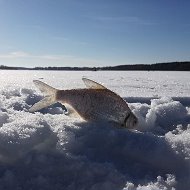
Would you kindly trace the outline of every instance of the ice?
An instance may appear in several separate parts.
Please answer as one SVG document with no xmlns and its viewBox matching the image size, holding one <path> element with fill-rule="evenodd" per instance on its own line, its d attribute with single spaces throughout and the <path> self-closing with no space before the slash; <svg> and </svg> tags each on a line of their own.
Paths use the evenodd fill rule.
<svg viewBox="0 0 190 190">
<path fill-rule="evenodd" d="M 31 71 L 1 71 L 0 82 L 1 82 L 0 91 L 0 189 L 13 190 L 31 189 L 63 190 L 81 190 L 85 189 L 92 190 L 159 190 L 163 189 L 174 190 L 185 190 L 190 189 L 190 101 L 189 93 L 190 91 L 190 77 L 188 72 L 111 72 L 101 72 L 103 71 L 93 72 Z M 96 122 L 92 123 L 83 121 L 81 118 L 64 115 L 65 107 L 58 103 L 34 113 L 27 112 L 33 104 L 42 99 L 43 96 L 34 85 L 32 80 L 39 79 L 56 88 L 63 89 L 84 88 L 85 86 L 80 78 L 86 77 L 101 83 L 119 94 L 128 102 L 129 106 L 138 118 L 139 124 L 136 130 L 131 131 L 127 129 L 118 127 L 106 122 Z"/>
</svg>

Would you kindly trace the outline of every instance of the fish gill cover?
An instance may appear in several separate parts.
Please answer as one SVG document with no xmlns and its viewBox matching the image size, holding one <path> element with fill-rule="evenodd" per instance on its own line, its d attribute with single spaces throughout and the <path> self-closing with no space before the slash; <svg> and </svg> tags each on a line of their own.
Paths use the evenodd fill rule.
<svg viewBox="0 0 190 190">
<path fill-rule="evenodd" d="M 181 78 L 176 78 L 176 73 L 167 73 L 167 77 L 160 73 L 154 73 L 154 78 L 152 72 L 122 73 L 114 72 L 110 73 L 76 72 L 71 72 L 51 73 L 52 78 L 49 77 L 49 73 L 43 72 L 30 72 L 28 75 L 27 71 L 5 71 L 1 76 L 0 99 L 0 189 L 15 190 L 29 189 L 84 190 L 158 190 L 165 189 L 172 190 L 177 189 L 182 190 L 186 190 L 190 188 L 190 98 L 187 96 L 190 89 L 188 74 L 181 74 Z M 130 131 L 126 129 L 119 129 L 107 123 L 93 123 L 85 122 L 78 118 L 71 118 L 64 114 L 64 107 L 59 104 L 54 105 L 35 113 L 29 113 L 27 109 L 36 102 L 43 98 L 40 93 L 32 84 L 32 79 L 41 78 L 58 88 L 73 88 L 84 85 L 80 80 L 84 74 L 100 82 L 103 81 L 112 89 L 122 95 L 129 103 L 129 105 L 139 120 L 139 126 L 137 131 Z M 5 76 L 11 76 L 8 81 Z M 163 84 L 164 76 L 167 81 Z M 100 77 L 105 73 L 107 77 Z"/>
</svg>

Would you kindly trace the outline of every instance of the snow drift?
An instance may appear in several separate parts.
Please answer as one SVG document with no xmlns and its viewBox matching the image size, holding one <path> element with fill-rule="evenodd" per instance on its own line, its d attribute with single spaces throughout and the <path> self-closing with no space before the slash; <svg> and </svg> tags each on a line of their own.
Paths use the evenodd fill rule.
<svg viewBox="0 0 190 190">
<path fill-rule="evenodd" d="M 135 77 L 133 73 L 127 73 L 127 80 L 139 80 L 135 82 L 124 83 L 126 73 L 120 73 L 119 77 L 113 71 L 106 79 L 108 84 L 112 81 L 111 89 L 118 91 L 129 103 L 130 107 L 139 119 L 139 124 L 138 129 L 134 131 L 118 128 L 107 123 L 93 123 L 85 122 L 79 118 L 71 118 L 64 114 L 65 108 L 58 103 L 52 106 L 35 113 L 29 113 L 28 108 L 43 97 L 32 84 L 32 80 L 40 77 L 45 79 L 56 87 L 63 88 L 79 86 L 83 87 L 81 82 L 76 84 L 71 76 L 77 79 L 84 75 L 84 73 L 72 72 L 70 74 L 61 72 L 64 76 L 65 84 L 61 86 L 62 77 L 58 74 L 55 80 L 53 71 L 51 81 L 46 72 L 31 72 L 29 79 L 27 73 L 19 71 L 16 78 L 14 75 L 10 81 L 1 78 L 2 85 L 0 91 L 0 189 L 13 189 L 17 190 L 26 189 L 57 189 L 80 190 L 84 189 L 93 190 L 116 190 L 174 189 L 185 190 L 190 188 L 190 98 L 187 96 L 182 96 L 180 91 L 177 92 L 179 96 L 173 96 L 165 97 L 165 92 L 161 93 L 161 88 L 152 84 L 157 84 L 162 85 L 162 81 L 150 82 L 143 86 L 143 81 L 147 81 L 147 77 L 148 73 L 137 73 Z M 187 76 L 183 75 L 182 79 L 176 81 L 180 90 L 188 88 L 183 86 Z M 86 72 L 85 74 L 95 80 L 101 73 Z M 164 84 L 169 88 L 166 91 L 173 87 L 170 80 Z M 141 90 L 143 96 L 137 98 L 138 93 L 134 96 L 130 96 Z M 150 73 L 149 80 L 152 81 L 156 79 Z M 121 83 L 126 85 L 126 90 L 124 93 Z M 145 89 L 147 89 L 148 96 L 143 95 Z M 13 74 L 10 70 L 3 75 Z M 174 76 L 168 72 L 168 78 Z M 116 78 L 112 78 L 114 73 Z M 157 75 L 161 75 L 158 71 Z M 127 86 L 131 83 L 131 87 Z"/>
</svg>

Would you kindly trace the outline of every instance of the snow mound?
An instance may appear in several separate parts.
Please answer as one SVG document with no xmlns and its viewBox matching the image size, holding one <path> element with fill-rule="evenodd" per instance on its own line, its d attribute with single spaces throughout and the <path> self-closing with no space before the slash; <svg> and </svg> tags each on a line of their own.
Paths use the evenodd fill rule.
<svg viewBox="0 0 190 190">
<path fill-rule="evenodd" d="M 156 133 L 165 133 L 174 129 L 180 124 L 187 125 L 190 120 L 187 108 L 178 101 L 174 101 L 172 98 L 162 97 L 164 98 L 156 99 L 151 99 L 151 101 L 150 105 L 146 104 L 136 104 L 135 108 L 132 108 L 135 114 L 138 116 L 140 125 L 139 123 L 138 129 L 144 131 L 149 131 L 153 132 L 156 131 Z"/>
</svg>

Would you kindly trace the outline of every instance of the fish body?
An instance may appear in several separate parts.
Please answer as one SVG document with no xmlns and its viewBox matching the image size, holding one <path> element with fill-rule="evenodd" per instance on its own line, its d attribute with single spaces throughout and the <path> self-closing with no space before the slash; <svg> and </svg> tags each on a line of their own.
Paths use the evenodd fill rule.
<svg viewBox="0 0 190 190">
<path fill-rule="evenodd" d="M 73 110 L 75 110 L 84 120 L 89 121 L 96 121 L 100 120 L 111 121 L 115 122 L 125 127 L 130 128 L 134 128 L 137 123 L 137 119 L 128 106 L 124 99 L 123 99 L 118 95 L 100 84 L 99 84 L 94 81 L 84 78 L 83 80 L 88 88 L 82 89 L 60 90 L 55 89 L 40 81 L 33 81 L 39 88 L 43 92 L 48 95 L 43 99 L 39 102 L 34 105 L 29 111 L 33 112 L 38 110 L 42 108 L 57 102 L 61 103 L 67 107 L 67 105 L 71 106 Z"/>
</svg>

